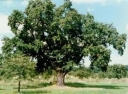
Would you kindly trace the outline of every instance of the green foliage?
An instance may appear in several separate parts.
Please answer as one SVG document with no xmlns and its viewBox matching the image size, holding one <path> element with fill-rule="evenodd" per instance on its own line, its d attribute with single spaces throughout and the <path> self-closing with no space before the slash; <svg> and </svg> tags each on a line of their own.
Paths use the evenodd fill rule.
<svg viewBox="0 0 128 94">
<path fill-rule="evenodd" d="M 35 62 L 30 62 L 30 57 L 24 55 L 20 53 L 13 53 L 8 57 L 5 56 L 2 60 L 4 62 L 1 64 L 1 68 L 0 69 L 1 69 L 0 73 L 2 77 L 2 79 L 6 80 L 15 79 L 19 81 L 18 84 L 18 92 L 20 92 L 20 87 L 22 78 L 23 79 L 32 79 L 32 77 L 34 77 L 36 75 L 34 71 L 35 69 Z"/>
<path fill-rule="evenodd" d="M 116 63 L 115 65 L 111 66 L 108 67 L 107 73 L 109 78 L 116 78 L 120 79 L 121 78 L 126 77 L 127 73 L 125 66 L 124 66 L 120 64 L 117 65 Z"/>
<path fill-rule="evenodd" d="M 9 57 L 7 58 L 6 59 L 5 63 L 4 61 L 1 67 L 2 68 L 1 71 L 2 69 L 1 73 L 3 74 L 1 74 L 3 78 L 8 80 L 13 78 L 17 78 L 18 80 L 25 79 L 30 79 L 30 78 L 35 76 L 35 71 L 34 73 L 35 67 L 35 62 L 30 62 L 30 57 L 22 55 L 23 54 L 14 54 Z"/>
<path fill-rule="evenodd" d="M 126 70 L 128 71 L 128 65 L 125 65 Z"/>
<path fill-rule="evenodd" d="M 42 77 L 45 79 L 50 79 L 53 74 L 53 71 L 52 70 L 48 70 L 46 71 L 42 74 Z"/>
<path fill-rule="evenodd" d="M 99 71 L 98 74 L 98 78 L 108 78 L 108 74 L 105 72 Z"/>
<path fill-rule="evenodd" d="M 127 74 L 126 66 L 120 64 L 116 64 L 114 65 L 108 66 L 108 68 L 106 72 L 104 72 L 100 69 L 99 68 L 95 68 L 92 70 L 89 68 L 82 67 L 78 68 L 76 68 L 69 73 L 71 75 L 79 77 L 80 79 L 92 77 L 90 78 L 97 78 L 95 77 L 100 78 L 116 78 L 121 79 L 119 78 L 127 77 L 128 73 Z"/>
<path fill-rule="evenodd" d="M 85 75 L 84 71 L 82 70 L 78 70 L 75 75 L 76 76 L 80 78 L 81 79 L 83 79 Z"/>
<path fill-rule="evenodd" d="M 69 74 L 80 78 L 81 79 L 91 77 L 92 73 L 91 69 L 83 67 L 77 67 L 73 69 Z"/>
</svg>

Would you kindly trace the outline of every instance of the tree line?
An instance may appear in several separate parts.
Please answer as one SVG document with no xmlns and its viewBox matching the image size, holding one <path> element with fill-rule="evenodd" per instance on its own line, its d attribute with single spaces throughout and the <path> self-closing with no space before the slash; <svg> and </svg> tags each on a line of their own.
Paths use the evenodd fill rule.
<svg viewBox="0 0 128 94">
<path fill-rule="evenodd" d="M 98 79 L 103 78 L 110 78 L 108 79 L 115 78 L 119 79 L 123 78 L 127 78 L 128 76 L 128 68 L 127 70 L 128 65 L 116 64 L 112 65 L 109 65 L 107 68 L 107 70 L 108 71 L 104 72 L 100 69 L 96 67 L 92 70 L 91 68 L 82 66 L 78 67 L 76 67 L 68 74 L 71 75 L 81 78 L 79 79 L 88 78 L 86 79 L 91 78 L 100 78 Z"/>
</svg>

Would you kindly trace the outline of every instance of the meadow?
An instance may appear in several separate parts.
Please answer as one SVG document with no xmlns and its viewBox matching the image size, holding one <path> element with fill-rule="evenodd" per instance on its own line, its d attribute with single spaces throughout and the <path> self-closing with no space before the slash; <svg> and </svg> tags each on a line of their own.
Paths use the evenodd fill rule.
<svg viewBox="0 0 128 94">
<path fill-rule="evenodd" d="M 21 92 L 19 93 L 17 91 L 17 86 L 18 82 L 14 81 L 15 80 L 9 81 L 0 81 L 0 94 L 124 94 L 128 94 L 128 80 L 127 78 L 123 78 L 118 80 L 119 79 L 106 79 L 108 78 L 100 79 L 96 78 L 82 79 L 82 80 L 76 77 L 71 76 L 67 76 L 65 80 L 65 86 L 61 87 L 59 87 L 56 85 L 52 85 L 50 82 L 50 80 L 45 80 L 41 78 L 39 79 L 35 79 L 32 81 L 22 81 L 21 86 Z"/>
</svg>

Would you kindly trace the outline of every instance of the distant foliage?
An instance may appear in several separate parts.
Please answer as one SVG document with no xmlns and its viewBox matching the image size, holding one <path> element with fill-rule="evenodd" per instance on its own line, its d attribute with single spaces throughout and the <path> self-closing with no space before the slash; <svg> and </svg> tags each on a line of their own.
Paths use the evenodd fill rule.
<svg viewBox="0 0 128 94">
<path fill-rule="evenodd" d="M 128 65 L 125 66 L 125 67 L 128 72 Z"/>
<path fill-rule="evenodd" d="M 120 64 L 117 65 L 116 63 L 115 65 L 111 66 L 108 67 L 107 73 L 109 78 L 116 78 L 120 79 L 121 78 L 126 77 L 127 73 L 125 66 L 124 66 Z"/>
<path fill-rule="evenodd" d="M 80 79 L 92 77 L 90 78 L 98 78 L 96 77 L 101 78 L 116 78 L 121 79 L 119 78 L 127 77 L 128 73 L 127 75 L 127 70 L 125 66 L 120 64 L 116 64 L 114 65 L 108 66 L 108 68 L 106 72 L 104 72 L 98 68 L 94 68 L 92 71 L 90 68 L 80 67 L 81 68 L 76 68 L 72 71 L 68 74 L 81 78 Z"/>
<path fill-rule="evenodd" d="M 87 78 L 91 76 L 91 74 L 93 74 L 91 69 L 83 67 L 79 67 L 75 68 L 68 74 L 71 75 L 81 78 L 79 79 Z"/>
<path fill-rule="evenodd" d="M 45 79 L 50 79 L 53 74 L 53 71 L 50 69 L 46 71 L 42 74 L 42 77 Z"/>
</svg>

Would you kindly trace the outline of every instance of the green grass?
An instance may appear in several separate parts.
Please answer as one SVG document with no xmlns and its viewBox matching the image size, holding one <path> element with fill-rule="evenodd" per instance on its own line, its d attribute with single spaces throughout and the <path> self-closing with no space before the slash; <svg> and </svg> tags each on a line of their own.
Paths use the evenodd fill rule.
<svg viewBox="0 0 128 94">
<path fill-rule="evenodd" d="M 44 90 L 36 90 L 34 91 L 22 91 L 21 94 L 46 94 L 51 92 Z"/>
<path fill-rule="evenodd" d="M 0 91 L 0 94 L 46 94 L 51 92 L 44 90 L 38 90 L 30 91 L 32 90 L 22 91 L 19 93 L 16 91 L 12 91 L 14 90 L 10 91 Z"/>
<path fill-rule="evenodd" d="M 76 82 L 72 83 L 68 82 L 70 83 L 66 83 L 66 86 L 80 88 L 96 88 L 109 89 L 117 89 L 126 88 L 128 86 L 123 86 L 110 84 L 105 84 L 107 85 L 103 84 L 90 84 L 78 83 Z"/>
<path fill-rule="evenodd" d="M 64 87 L 57 87 L 59 86 L 52 85 L 47 82 L 42 81 L 30 82 L 24 82 L 20 85 L 22 85 L 21 93 L 18 93 L 17 90 L 17 83 L 11 82 L 10 82 L 4 83 L 6 82 L 0 83 L 0 94 L 128 94 L 128 82 L 122 82 L 117 80 L 117 82 L 115 83 L 108 83 L 107 81 L 101 82 L 88 82 L 83 80 L 79 81 L 71 82 L 72 80 L 68 82 L 67 81 Z"/>
<path fill-rule="evenodd" d="M 46 82 L 44 83 L 38 83 L 33 85 L 33 84 L 22 85 L 21 89 L 29 89 L 27 88 L 32 89 L 41 88 L 51 86 L 51 84 Z"/>
</svg>

